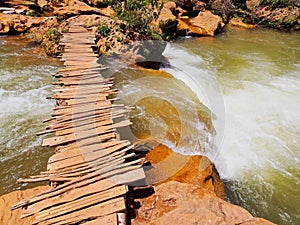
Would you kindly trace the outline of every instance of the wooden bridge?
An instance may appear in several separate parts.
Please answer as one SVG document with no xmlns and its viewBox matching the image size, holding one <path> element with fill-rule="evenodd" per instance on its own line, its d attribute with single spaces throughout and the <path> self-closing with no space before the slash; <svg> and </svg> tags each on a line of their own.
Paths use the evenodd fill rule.
<svg viewBox="0 0 300 225">
<path fill-rule="evenodd" d="M 112 104 L 114 99 L 109 98 L 118 91 L 113 88 L 113 78 L 103 78 L 101 72 L 108 69 L 97 63 L 97 55 L 93 50 L 95 36 L 83 27 L 77 24 L 70 24 L 68 33 L 64 34 L 60 44 L 64 49 L 62 56 L 64 67 L 55 76 L 59 79 L 55 84 L 60 86 L 55 90 L 55 95 L 50 98 L 57 99 L 58 105 L 54 109 L 53 116 L 45 121 L 47 125 L 46 131 L 39 133 L 44 134 L 53 133 L 54 135 L 43 140 L 43 146 L 56 146 L 55 153 L 49 160 L 47 170 L 27 179 L 20 179 L 19 182 L 32 182 L 49 181 L 51 185 L 50 189 L 14 205 L 12 209 L 23 207 L 22 217 L 34 216 L 34 224 L 43 224 L 62 225 L 66 224 L 105 225 L 126 224 L 126 209 L 125 198 L 128 184 L 145 178 L 144 172 L 141 167 L 143 160 L 136 157 L 129 140 L 121 140 L 116 130 L 119 127 L 128 126 L 131 122 L 125 118 L 130 109 L 123 105 Z M 119 123 L 113 123 L 116 118 Z"/>
</svg>

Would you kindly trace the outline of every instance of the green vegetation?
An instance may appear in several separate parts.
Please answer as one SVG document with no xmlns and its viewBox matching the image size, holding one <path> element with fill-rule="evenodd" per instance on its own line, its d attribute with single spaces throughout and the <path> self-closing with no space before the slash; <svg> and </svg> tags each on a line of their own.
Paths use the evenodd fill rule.
<svg viewBox="0 0 300 225">
<path fill-rule="evenodd" d="M 260 3 L 260 4 L 265 6 L 269 5 L 271 8 L 276 9 L 274 8 L 286 7 L 290 5 L 291 3 L 291 1 L 289 0 L 261 0 Z"/>
<path fill-rule="evenodd" d="M 163 2 L 159 0 L 129 0 L 123 1 L 115 0 L 111 0 L 110 3 L 116 13 L 117 19 L 118 19 L 124 22 L 121 27 L 125 31 L 126 31 L 128 36 L 134 39 L 134 33 L 138 33 L 140 39 L 148 39 L 152 38 L 161 39 L 160 35 L 158 35 L 158 30 L 149 24 L 154 20 L 157 19 L 160 12 L 163 6 Z"/>
<path fill-rule="evenodd" d="M 46 33 L 46 37 L 51 41 L 58 41 L 59 43 L 60 38 L 60 34 L 57 28 L 52 28 L 54 29 L 48 28 L 47 32 Z"/>
<path fill-rule="evenodd" d="M 106 25 L 101 25 L 103 26 L 99 26 L 97 30 L 97 33 L 104 37 L 108 37 L 111 31 L 111 28 L 110 27 Z"/>
<path fill-rule="evenodd" d="M 57 54 L 57 48 L 60 41 L 61 34 L 56 26 L 52 28 L 48 28 L 43 39 L 42 44 L 43 47 L 45 52 L 49 55 L 53 55 Z"/>
<path fill-rule="evenodd" d="M 37 13 L 33 10 L 28 11 L 26 12 L 26 16 L 33 17 L 37 16 Z"/>
</svg>

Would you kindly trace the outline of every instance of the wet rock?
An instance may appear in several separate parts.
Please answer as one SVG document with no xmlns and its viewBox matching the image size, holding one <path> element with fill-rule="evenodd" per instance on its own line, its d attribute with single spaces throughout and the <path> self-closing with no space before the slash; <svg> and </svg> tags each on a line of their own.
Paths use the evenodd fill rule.
<svg viewBox="0 0 300 225">
<path fill-rule="evenodd" d="M 11 211 L 11 206 L 17 203 L 25 198 L 33 196 L 39 193 L 48 189 L 49 187 L 44 186 L 40 186 L 35 188 L 21 191 L 15 191 L 0 197 L 0 224 L 6 225 L 14 224 L 19 225 L 31 225 L 33 222 L 34 217 L 27 217 L 23 219 L 21 219 L 22 208 L 21 210 L 21 208 Z"/>
<path fill-rule="evenodd" d="M 166 146 L 161 144 L 157 144 L 157 146 L 150 151 L 146 156 L 146 160 L 150 162 L 153 165 L 157 165 L 155 166 L 159 169 L 151 171 L 151 170 L 146 172 L 148 183 L 150 183 L 153 176 L 156 180 L 157 177 L 169 175 L 164 179 L 160 181 L 162 182 L 177 181 L 183 183 L 187 183 L 193 185 L 193 187 L 204 188 L 210 191 L 220 198 L 224 199 L 225 197 L 224 186 L 214 165 L 207 157 L 203 156 L 188 156 L 179 154 L 174 152 Z"/>
<path fill-rule="evenodd" d="M 225 24 L 223 22 L 222 18 L 218 16 L 213 14 L 209 11 L 203 11 L 205 12 L 200 12 L 198 16 L 193 18 L 182 18 L 178 19 L 179 23 L 178 27 L 178 31 L 181 33 L 186 33 L 187 35 L 208 36 L 213 36 L 217 33 L 223 28 Z"/>
</svg>

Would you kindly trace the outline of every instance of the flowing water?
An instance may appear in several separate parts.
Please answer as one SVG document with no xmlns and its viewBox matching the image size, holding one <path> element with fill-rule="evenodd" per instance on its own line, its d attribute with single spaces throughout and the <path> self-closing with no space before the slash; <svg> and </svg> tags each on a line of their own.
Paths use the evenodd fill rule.
<svg viewBox="0 0 300 225">
<path fill-rule="evenodd" d="M 225 182 L 228 200 L 249 210 L 253 215 L 266 218 L 279 224 L 300 224 L 300 200 L 299 193 L 300 171 L 299 167 L 300 153 L 300 56 L 299 33 L 286 33 L 269 30 L 229 30 L 213 38 L 185 38 L 168 45 L 164 53 L 169 60 L 171 66 L 157 72 L 131 67 L 122 69 L 114 74 L 120 91 L 119 96 L 125 104 L 136 106 L 129 116 L 135 125 L 123 132 L 131 141 L 154 137 L 178 152 L 189 155 L 204 154 L 210 157 L 215 163 L 222 178 Z M 50 74 L 56 71 L 59 64 L 54 60 L 39 55 L 36 47 L 17 37 L 0 39 L 0 85 L 0 121 L 1 125 L 0 148 L 1 173 L 0 178 L 0 194 L 22 188 L 14 183 L 17 178 L 35 174 L 45 167 L 47 159 L 52 153 L 51 149 L 40 148 L 41 138 L 35 136 L 36 132 L 44 129 L 41 120 L 49 116 L 54 102 L 44 99 L 49 93 L 49 85 L 52 80 Z"/>
<path fill-rule="evenodd" d="M 225 129 L 223 135 L 223 141 L 219 146 L 219 155 L 213 159 L 221 176 L 226 182 L 226 188 L 229 200 L 234 203 L 243 206 L 256 216 L 264 217 L 279 224 L 300 224 L 300 116 L 300 32 L 285 33 L 268 30 L 252 30 L 248 31 L 230 30 L 213 39 L 196 39 L 179 41 L 178 43 L 192 58 L 194 54 L 204 62 L 205 66 L 200 61 L 199 66 L 208 71 L 216 78 L 222 93 L 225 107 Z"/>
<path fill-rule="evenodd" d="M 41 147 L 41 143 L 42 137 L 38 137 L 34 134 L 45 129 L 41 121 L 49 117 L 54 103 L 55 102 L 45 99 L 50 93 L 50 85 L 52 81 L 52 74 L 57 70 L 60 65 L 58 61 L 42 55 L 40 49 L 34 44 L 19 36 L 11 37 L 0 36 L 0 41 L 0 161 L 1 165 L 0 176 L 0 195 L 23 187 L 16 184 L 16 179 L 38 173 L 39 170 L 45 169 L 47 160 L 52 153 L 51 149 Z"/>
<path fill-rule="evenodd" d="M 207 37 L 197 38 L 185 38 L 168 45 L 164 53 L 169 60 L 171 67 L 162 69 L 170 74 L 160 72 L 154 74 L 149 71 L 133 68 L 120 71 L 115 74 L 118 86 L 121 90 L 119 97 L 127 104 L 135 106 L 135 110 L 131 114 L 131 118 L 134 124 L 131 129 L 133 140 L 147 138 L 159 139 L 175 151 L 190 155 L 199 154 L 204 154 L 210 157 L 215 163 L 221 176 L 225 183 L 229 201 L 244 207 L 257 217 L 263 217 L 279 224 L 295 225 L 300 223 L 300 106 L 300 33 L 287 33 L 270 30 L 228 30 L 214 38 Z M 214 130 L 209 122 L 212 119 Z"/>
</svg>

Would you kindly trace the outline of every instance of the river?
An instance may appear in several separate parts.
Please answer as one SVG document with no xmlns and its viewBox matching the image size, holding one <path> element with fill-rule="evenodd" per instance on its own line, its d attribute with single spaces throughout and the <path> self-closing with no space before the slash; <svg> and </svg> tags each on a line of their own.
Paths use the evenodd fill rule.
<svg viewBox="0 0 300 225">
<path fill-rule="evenodd" d="M 225 183 L 228 201 L 242 206 L 258 217 L 263 217 L 279 224 L 295 225 L 300 223 L 300 200 L 299 193 L 300 171 L 299 167 L 300 153 L 300 59 L 299 32 L 288 33 L 269 30 L 248 30 L 230 29 L 212 38 L 208 37 L 179 39 L 168 45 L 164 53 L 171 65 L 156 73 L 136 68 L 128 68 L 115 73 L 117 86 L 120 90 L 119 96 L 125 104 L 136 106 L 129 118 L 135 123 L 126 133 L 127 137 L 133 141 L 150 137 L 160 140 L 175 151 L 189 155 L 203 154 L 208 156 L 216 165 L 221 177 Z M 52 80 L 50 74 L 56 71 L 60 65 L 57 61 L 41 56 L 35 47 L 20 38 L 0 38 L 1 57 L 0 78 L 1 78 L 0 101 L 1 110 L 0 119 L 1 126 L 0 157 L 2 167 L 0 180 L 1 194 L 23 187 L 13 184 L 17 178 L 35 174 L 45 166 L 48 157 L 52 154 L 52 150 L 40 147 L 41 139 L 33 135 L 44 128 L 40 121 L 49 116 L 54 103 L 45 99 L 49 92 L 49 85 Z"/>
<path fill-rule="evenodd" d="M 265 218 L 279 224 L 292 225 L 300 224 L 300 116 L 300 32 L 294 32 L 289 33 L 270 30 L 248 30 L 230 29 L 215 37 L 187 38 L 180 39 L 168 45 L 164 53 L 169 60 L 171 66 L 161 70 L 170 73 L 171 77 L 161 72 L 155 74 L 143 70 L 135 69 L 124 70 L 115 74 L 118 86 L 121 91 L 119 95 L 123 102 L 136 107 L 130 118 L 135 123 L 131 129 L 133 140 L 147 138 L 159 139 L 175 151 L 187 155 L 203 154 L 208 156 L 215 164 L 225 184 L 228 201 L 241 206 L 245 208 L 255 216 Z M 214 125 L 211 129 L 210 119 Z"/>
<path fill-rule="evenodd" d="M 235 204 L 240 205 L 250 211 L 253 215 L 266 218 L 279 224 L 300 224 L 300 218 L 300 124 L 300 32 L 288 33 L 269 30 L 230 30 L 212 39 L 198 39 L 177 41 L 177 44 L 190 54 L 200 57 L 201 67 L 217 80 L 222 94 L 225 107 L 225 129 L 223 135 L 222 142 L 218 147 L 220 152 L 214 161 L 222 178 L 225 182 L 228 199 Z"/>
<path fill-rule="evenodd" d="M 51 83 L 53 80 L 51 74 L 55 73 L 61 65 L 57 60 L 42 55 L 38 46 L 19 36 L 0 36 L 0 161 L 1 165 L 0 176 L 0 195 L 15 190 L 28 187 L 27 185 L 20 185 L 16 184 L 16 180 L 21 177 L 27 177 L 31 174 L 35 174 L 46 168 L 47 160 L 52 153 L 50 149 L 41 147 L 42 137 L 37 137 L 35 134 L 46 129 L 41 120 L 49 117 L 55 102 L 45 99 L 50 95 Z"/>
</svg>

